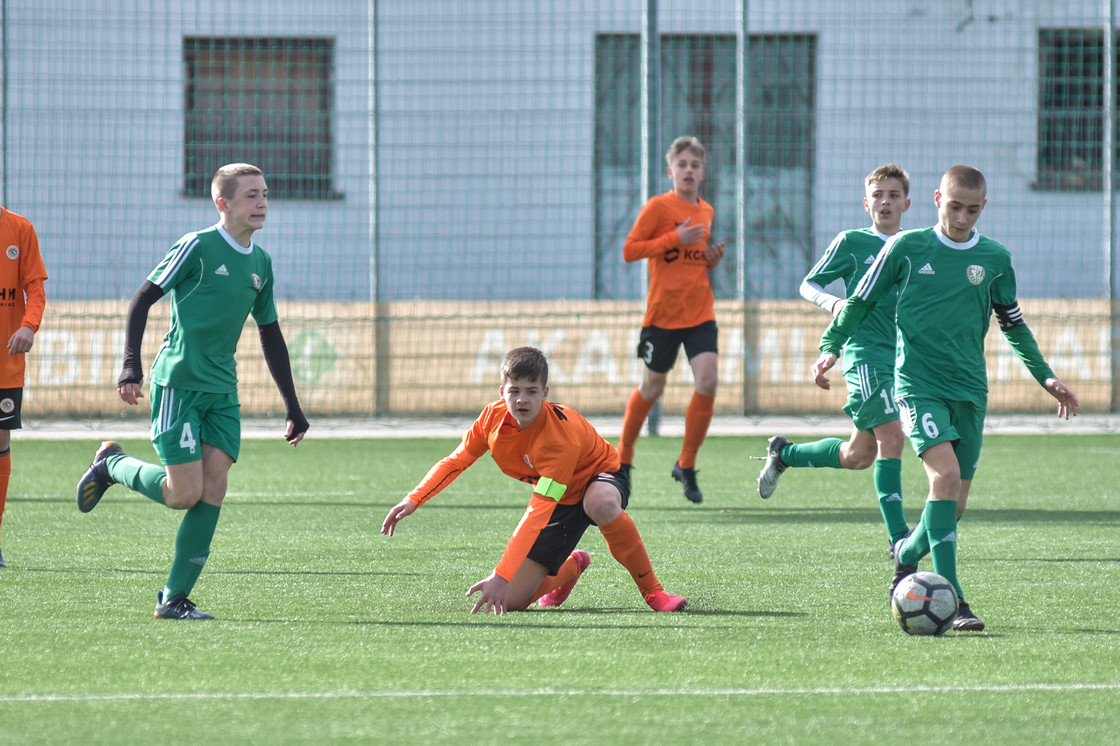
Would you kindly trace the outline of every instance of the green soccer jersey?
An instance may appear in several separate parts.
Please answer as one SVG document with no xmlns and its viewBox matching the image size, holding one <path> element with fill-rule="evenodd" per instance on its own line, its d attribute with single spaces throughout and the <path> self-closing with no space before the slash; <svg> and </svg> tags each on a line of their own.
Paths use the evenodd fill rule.
<svg viewBox="0 0 1120 746">
<path fill-rule="evenodd" d="M 249 314 L 259 326 L 277 321 L 274 299 L 271 259 L 265 251 L 255 244 L 248 248 L 242 247 L 216 224 L 208 229 L 183 236 L 146 279 L 170 294 L 171 324 L 151 370 L 151 379 L 162 386 L 209 393 L 237 393 L 235 350 Z"/>
<path fill-rule="evenodd" d="M 948 238 L 936 227 L 902 232 L 888 240 L 841 313 L 827 329 L 821 343 L 821 351 L 835 353 L 873 305 L 897 290 L 897 323 L 896 390 L 899 397 L 932 397 L 971 402 L 986 407 L 987 381 L 984 341 L 994 309 L 1014 350 L 1040 382 L 1051 373 L 1021 317 L 1016 300 L 1016 280 L 1009 251 L 999 243 L 976 232 L 962 244 Z"/>
<path fill-rule="evenodd" d="M 843 280 L 845 296 L 852 295 L 857 284 L 873 263 L 888 237 L 873 227 L 843 231 L 835 237 L 822 257 L 810 271 L 801 285 L 801 295 L 815 304 L 821 295 L 831 298 L 820 291 L 835 280 Z M 898 291 L 892 290 L 878 302 L 861 325 L 852 335 L 845 345 L 843 370 L 847 372 L 859 365 L 890 368 L 894 366 L 896 351 L 895 310 Z"/>
</svg>

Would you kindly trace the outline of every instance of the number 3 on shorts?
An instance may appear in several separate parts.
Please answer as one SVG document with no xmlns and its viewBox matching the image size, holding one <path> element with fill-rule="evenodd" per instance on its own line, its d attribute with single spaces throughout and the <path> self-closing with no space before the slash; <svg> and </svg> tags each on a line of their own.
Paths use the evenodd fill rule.
<svg viewBox="0 0 1120 746">
<path fill-rule="evenodd" d="M 179 442 L 180 447 L 187 450 L 192 454 L 196 453 L 197 441 L 194 436 L 190 421 L 184 423 L 181 432 Z"/>
</svg>

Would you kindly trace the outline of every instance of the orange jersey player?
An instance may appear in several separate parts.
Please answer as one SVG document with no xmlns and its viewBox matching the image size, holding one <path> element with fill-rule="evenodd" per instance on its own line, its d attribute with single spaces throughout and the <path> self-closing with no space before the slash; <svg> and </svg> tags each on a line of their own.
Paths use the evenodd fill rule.
<svg viewBox="0 0 1120 746">
<path fill-rule="evenodd" d="M 11 431 L 21 428 L 22 397 L 25 378 L 26 353 L 32 348 L 45 308 L 44 282 L 48 277 L 40 252 L 36 231 L 28 219 L 0 207 L 0 247 L 4 252 L 0 260 L 0 334 L 7 344 L 6 354 L 0 354 L 0 526 L 3 518 L 11 470 Z M 0 552 L 0 568 L 6 565 Z"/>
<path fill-rule="evenodd" d="M 710 229 L 714 216 L 713 207 L 699 196 L 699 188 L 704 179 L 707 159 L 705 147 L 694 137 L 677 137 L 666 155 L 673 190 L 651 198 L 641 210 L 622 250 L 625 262 L 648 260 L 649 284 L 637 355 L 647 365 L 640 383 L 627 402 L 619 445 L 622 468 L 630 474 L 637 438 L 652 407 L 662 395 L 682 344 L 694 375 L 695 389 L 686 413 L 682 450 L 670 473 L 682 486 L 685 498 L 697 504 L 704 498 L 697 484 L 695 464 L 700 446 L 705 438 L 714 412 L 714 399 L 718 381 L 718 332 L 714 310 L 714 296 L 708 272 L 718 266 L 724 254 L 725 243 L 709 243 Z"/>
<path fill-rule="evenodd" d="M 441 491 L 488 451 L 502 472 L 533 487 L 530 502 L 493 574 L 469 587 L 467 596 L 482 592 L 471 612 L 496 613 L 524 609 L 537 600 L 541 606 L 558 606 L 563 603 L 590 562 L 590 554 L 576 548 L 588 526 L 597 524 L 612 555 L 629 571 L 648 605 L 656 611 L 678 611 L 686 606 L 685 598 L 666 593 L 654 574 L 644 543 L 625 509 L 629 498 L 629 481 L 614 448 L 576 411 L 547 401 L 548 362 L 542 351 L 525 346 L 508 352 L 502 364 L 501 400 L 488 404 L 452 454 L 438 462 L 412 491 L 386 514 L 381 532 L 392 537 L 399 522 Z"/>
</svg>

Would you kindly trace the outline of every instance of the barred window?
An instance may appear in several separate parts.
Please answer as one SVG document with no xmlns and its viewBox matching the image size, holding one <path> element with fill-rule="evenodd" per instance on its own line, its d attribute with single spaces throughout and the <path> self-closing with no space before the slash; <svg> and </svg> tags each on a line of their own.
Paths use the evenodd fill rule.
<svg viewBox="0 0 1120 746">
<path fill-rule="evenodd" d="M 1104 35 L 1102 31 L 1089 29 L 1040 29 L 1039 34 L 1038 131 L 1036 188 L 1069 191 L 1101 190 L 1103 177 L 1102 160 L 1105 115 L 1104 106 Z"/>
<path fill-rule="evenodd" d="M 186 37 L 182 46 L 185 69 L 184 195 L 208 197 L 212 175 L 221 165 L 232 162 L 251 162 L 264 170 L 272 198 L 331 200 L 338 197 L 332 187 L 332 128 L 334 43 L 332 39 L 306 38 Z"/>
</svg>

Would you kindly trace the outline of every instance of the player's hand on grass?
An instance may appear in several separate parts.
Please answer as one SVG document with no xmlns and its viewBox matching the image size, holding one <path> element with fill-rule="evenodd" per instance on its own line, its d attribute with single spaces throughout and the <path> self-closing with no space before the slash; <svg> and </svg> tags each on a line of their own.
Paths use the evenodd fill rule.
<svg viewBox="0 0 1120 746">
<path fill-rule="evenodd" d="M 388 536 L 393 536 L 397 523 L 402 519 L 410 515 L 416 510 L 417 506 L 412 502 L 406 498 L 391 508 L 383 521 L 381 529 L 381 533 Z"/>
<path fill-rule="evenodd" d="M 484 614 L 494 613 L 496 615 L 503 615 L 506 611 L 506 601 L 509 582 L 493 573 L 485 579 L 476 583 L 469 588 L 466 593 L 468 597 L 481 590 L 481 595 L 472 609 L 471 614 L 476 614 L 481 608 Z"/>
<path fill-rule="evenodd" d="M 1047 378 L 1044 385 L 1047 391 L 1059 402 L 1058 407 L 1058 416 L 1068 420 L 1071 415 L 1076 416 L 1079 407 L 1079 403 L 1075 394 L 1064 384 L 1056 378 Z"/>
<path fill-rule="evenodd" d="M 836 355 L 829 353 L 822 353 L 812 367 L 811 371 L 815 384 L 819 387 L 826 390 L 830 390 L 831 386 L 830 382 L 825 374 L 835 365 L 837 359 Z"/>
</svg>

